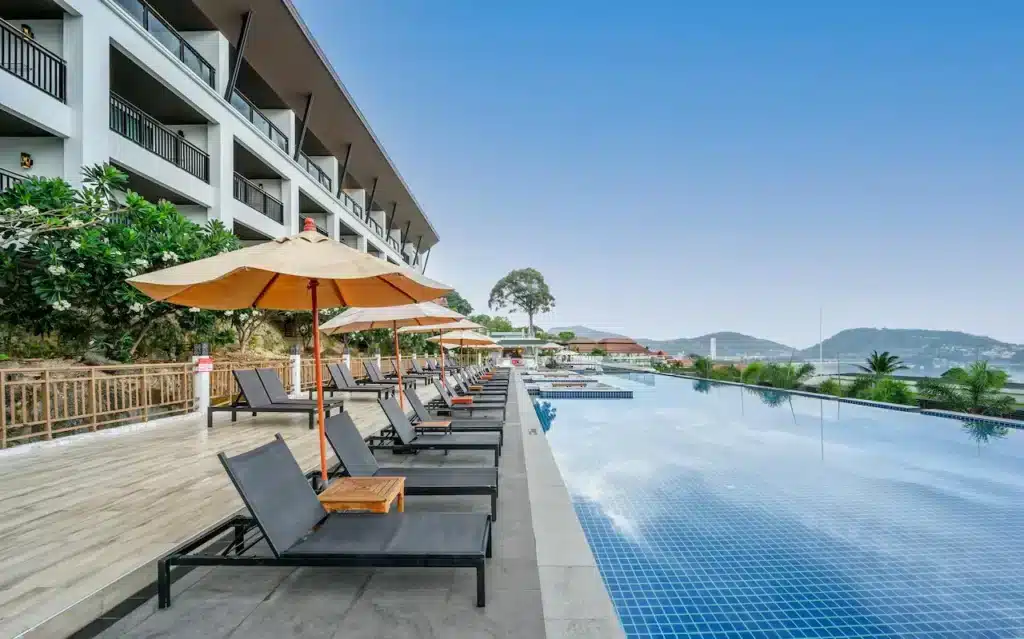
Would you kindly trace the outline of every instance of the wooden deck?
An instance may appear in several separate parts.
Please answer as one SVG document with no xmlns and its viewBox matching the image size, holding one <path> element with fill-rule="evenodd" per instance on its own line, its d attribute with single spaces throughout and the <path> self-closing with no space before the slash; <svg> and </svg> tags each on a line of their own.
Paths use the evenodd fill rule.
<svg viewBox="0 0 1024 639">
<path fill-rule="evenodd" d="M 53 637 L 70 634 L 155 578 L 154 560 L 192 535 L 242 508 L 241 502 L 216 457 L 221 450 L 233 455 L 271 440 L 280 431 L 303 468 L 314 468 L 318 459 L 316 432 L 308 430 L 306 415 L 247 415 L 232 425 L 228 413 L 215 414 L 213 430 L 205 427 L 205 414 L 63 439 L 40 446 L 0 451 L 0 637 L 34 636 Z M 386 421 L 375 399 L 360 394 L 346 401 L 346 408 L 364 434 L 380 429 Z M 432 387 L 420 388 L 424 401 L 437 393 Z"/>
</svg>

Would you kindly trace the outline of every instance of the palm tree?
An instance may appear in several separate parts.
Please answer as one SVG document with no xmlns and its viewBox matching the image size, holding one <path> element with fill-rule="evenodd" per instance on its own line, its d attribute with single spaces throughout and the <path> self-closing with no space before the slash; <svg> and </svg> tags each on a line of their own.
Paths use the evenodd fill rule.
<svg viewBox="0 0 1024 639">
<path fill-rule="evenodd" d="M 1000 392 L 1008 380 L 1008 374 L 1004 371 L 990 367 L 987 361 L 976 361 L 967 369 L 956 367 L 945 372 L 939 378 L 924 380 L 918 383 L 918 389 L 921 396 L 934 401 L 947 409 L 959 412 L 988 415 L 1004 415 L 1014 411 L 1015 399 Z"/>
<path fill-rule="evenodd" d="M 874 349 L 870 356 L 866 358 L 866 365 L 856 365 L 861 371 L 878 376 L 886 375 L 890 375 L 899 370 L 904 370 L 909 368 L 903 364 L 901 358 L 886 351 L 879 353 Z"/>
<path fill-rule="evenodd" d="M 741 382 L 748 384 L 757 384 L 759 380 L 760 375 L 764 368 L 764 363 L 760 361 L 753 361 L 744 368 L 741 374 Z"/>
<path fill-rule="evenodd" d="M 758 377 L 758 384 L 781 389 L 795 389 L 813 375 L 815 368 L 811 363 L 796 364 L 792 363 L 784 364 L 769 363 L 762 368 Z"/>
<path fill-rule="evenodd" d="M 693 361 L 693 367 L 699 377 L 709 378 L 713 369 L 713 362 L 708 358 L 697 356 Z"/>
</svg>

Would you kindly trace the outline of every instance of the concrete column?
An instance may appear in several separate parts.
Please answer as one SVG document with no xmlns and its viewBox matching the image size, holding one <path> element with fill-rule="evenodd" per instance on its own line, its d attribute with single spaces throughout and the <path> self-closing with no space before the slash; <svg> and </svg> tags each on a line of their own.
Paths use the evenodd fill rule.
<svg viewBox="0 0 1024 639">
<path fill-rule="evenodd" d="M 364 253 L 368 252 L 368 245 L 367 238 L 363 235 L 357 235 L 357 250 Z"/>
<path fill-rule="evenodd" d="M 205 58 L 214 67 L 215 83 L 214 88 L 219 95 L 223 96 L 230 78 L 230 44 L 225 36 L 218 31 L 195 31 L 179 33 L 183 39 Z"/>
<path fill-rule="evenodd" d="M 210 405 L 210 372 L 193 372 L 194 393 L 196 402 L 195 407 L 196 411 L 202 414 L 206 413 Z M 208 344 L 201 344 L 191 359 L 194 366 L 202 356 L 208 356 L 209 348 Z"/>
<path fill-rule="evenodd" d="M 299 190 L 298 183 L 292 180 L 283 180 L 281 184 L 282 197 L 282 201 L 284 209 L 284 226 L 288 235 L 292 235 L 298 233 L 302 228 L 302 221 L 299 214 L 300 209 Z"/>
<path fill-rule="evenodd" d="M 67 62 L 67 104 L 72 113 L 71 135 L 64 143 L 64 178 L 77 189 L 82 183 L 82 168 L 108 162 L 110 158 L 109 143 L 110 129 L 109 125 L 110 77 L 110 41 L 100 10 L 77 16 L 65 15 L 63 29 L 63 47 L 64 57 Z"/>
<path fill-rule="evenodd" d="M 379 352 L 375 354 L 375 363 L 379 371 L 380 369 L 383 374 L 383 370 L 381 368 L 381 355 Z"/>
<path fill-rule="evenodd" d="M 297 395 L 301 394 L 301 355 L 297 346 L 293 346 L 290 356 L 292 393 Z"/>
<path fill-rule="evenodd" d="M 215 199 L 208 212 L 208 220 L 220 220 L 230 232 L 233 228 L 233 219 L 232 210 L 234 198 L 233 193 L 234 165 L 233 151 L 234 151 L 233 136 L 228 126 L 210 123 L 207 127 L 207 135 L 210 160 L 210 184 L 213 188 Z"/>
<path fill-rule="evenodd" d="M 343 353 L 343 361 L 346 367 L 351 371 L 351 357 L 350 353 L 346 351 L 346 352 Z"/>
</svg>

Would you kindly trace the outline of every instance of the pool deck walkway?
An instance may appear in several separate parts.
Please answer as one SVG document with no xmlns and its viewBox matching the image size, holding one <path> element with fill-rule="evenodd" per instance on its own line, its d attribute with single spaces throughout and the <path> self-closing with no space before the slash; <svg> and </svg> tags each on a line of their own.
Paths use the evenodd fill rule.
<svg viewBox="0 0 1024 639">
<path fill-rule="evenodd" d="M 494 528 L 494 557 L 488 563 L 486 608 L 474 607 L 474 571 L 461 569 L 378 569 L 196 568 L 174 583 L 171 609 L 158 610 L 149 594 L 124 602 L 126 598 L 153 584 L 156 558 L 187 538 L 243 507 L 215 455 L 222 450 L 232 455 L 270 440 L 279 431 L 303 468 L 314 468 L 317 460 L 316 433 L 308 430 L 303 416 L 260 415 L 231 424 L 226 414 L 216 416 L 214 429 L 205 428 L 205 418 L 193 416 L 62 440 L 47 445 L 0 453 L 0 637 L 63 637 L 94 621 L 81 636 L 144 637 L 621 637 L 622 633 L 525 389 L 517 378 L 511 394 L 500 473 L 499 516 Z M 477 465 L 491 462 L 487 453 L 451 451 L 404 456 L 377 453 L 382 465 Z M 407 512 L 420 510 L 489 511 L 487 497 L 409 497 Z M 374 400 L 359 396 L 345 403 L 364 435 L 379 429 L 386 421 Z M 119 620 L 109 610 L 119 604 L 135 609 Z M 433 388 L 423 388 L 421 398 L 433 397 Z"/>
</svg>

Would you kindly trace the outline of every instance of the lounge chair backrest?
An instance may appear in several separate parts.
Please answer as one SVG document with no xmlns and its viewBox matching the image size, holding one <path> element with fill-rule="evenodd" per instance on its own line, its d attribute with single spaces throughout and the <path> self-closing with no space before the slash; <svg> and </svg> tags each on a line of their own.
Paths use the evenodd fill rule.
<svg viewBox="0 0 1024 639">
<path fill-rule="evenodd" d="M 354 387 L 358 385 L 351 371 L 347 365 L 339 363 L 340 364 L 336 364 L 337 368 L 341 375 L 346 387 Z"/>
<path fill-rule="evenodd" d="M 411 367 L 414 372 L 419 374 L 423 374 L 425 372 L 414 357 L 411 361 Z"/>
<path fill-rule="evenodd" d="M 277 373 L 273 369 L 267 368 L 263 368 L 256 371 L 259 378 L 272 402 L 280 402 L 290 399 Z"/>
<path fill-rule="evenodd" d="M 263 407 L 270 406 L 272 402 L 263 384 L 255 370 L 234 370 L 233 374 L 238 385 L 250 406 L 255 407 Z"/>
<path fill-rule="evenodd" d="M 375 383 L 383 382 L 383 376 L 379 370 L 374 362 L 368 361 L 364 363 L 364 367 L 370 380 Z"/>
<path fill-rule="evenodd" d="M 284 441 L 278 435 L 275 441 L 230 458 L 221 452 L 218 456 L 249 511 L 263 532 L 273 552 L 279 556 L 308 534 L 327 515 Z"/>
<path fill-rule="evenodd" d="M 347 386 L 342 373 L 339 368 L 340 364 L 336 363 L 327 364 L 327 369 L 333 383 L 336 388 L 344 388 Z"/>
<path fill-rule="evenodd" d="M 418 396 L 418 394 L 413 392 L 405 393 L 405 397 L 409 404 L 413 409 L 414 413 L 418 420 L 424 422 L 431 421 L 434 419 L 427 410 Z"/>
<path fill-rule="evenodd" d="M 448 408 L 452 407 L 451 397 L 447 390 L 444 386 L 440 380 L 435 380 L 433 383 L 435 387 L 438 391 L 440 396 Z"/>
<path fill-rule="evenodd" d="M 414 440 L 416 436 L 413 428 L 407 417 L 394 398 L 380 399 L 379 403 L 384 411 L 390 423 L 394 428 L 398 437 L 403 444 L 409 444 Z"/>
<path fill-rule="evenodd" d="M 326 437 L 339 460 L 351 476 L 372 476 L 380 469 L 375 458 L 363 439 L 356 426 L 347 412 L 343 411 L 325 421 L 325 429 Z"/>
</svg>

